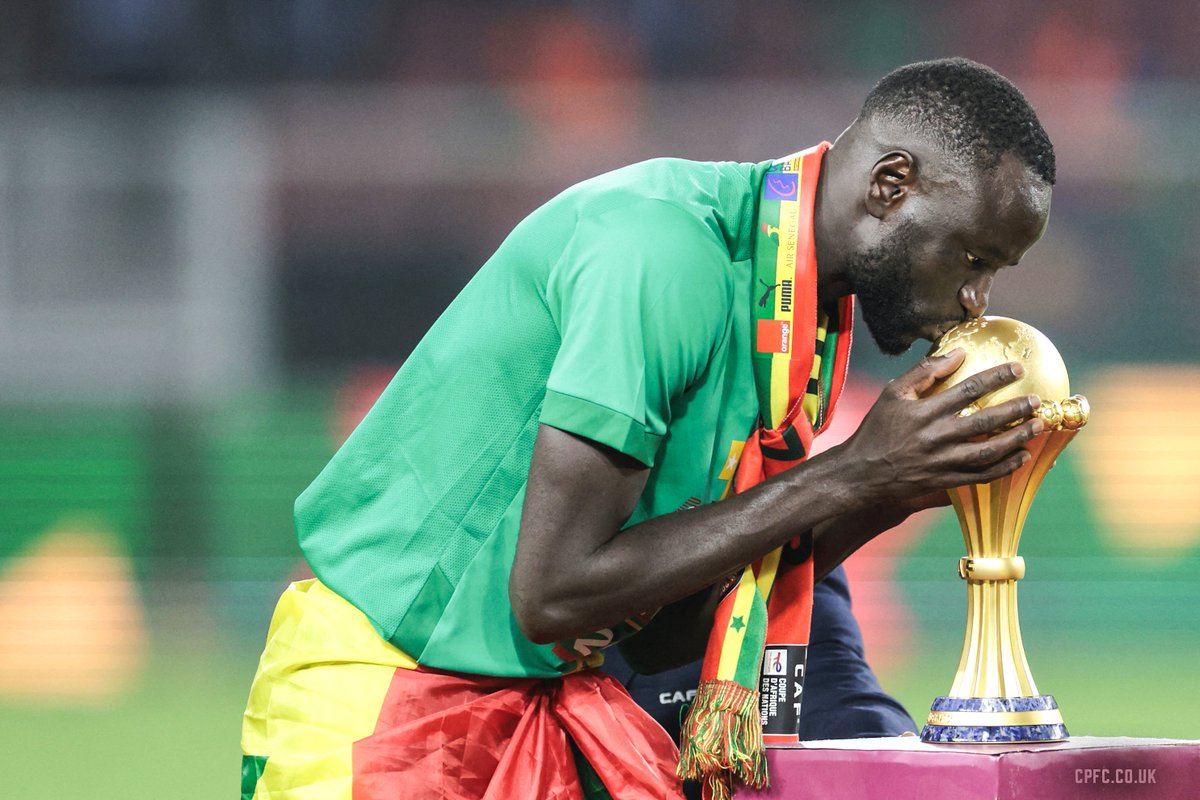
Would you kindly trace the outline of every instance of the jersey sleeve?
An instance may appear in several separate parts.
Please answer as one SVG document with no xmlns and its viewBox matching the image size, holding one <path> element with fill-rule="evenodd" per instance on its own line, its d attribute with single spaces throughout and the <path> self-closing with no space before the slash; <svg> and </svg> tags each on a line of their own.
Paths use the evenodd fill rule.
<svg viewBox="0 0 1200 800">
<path fill-rule="evenodd" d="M 730 256 L 720 240 L 700 219 L 664 201 L 643 200 L 582 219 L 547 280 L 547 302 L 562 341 L 550 374 L 540 420 L 545 424 L 600 442 L 651 466 L 672 417 L 672 403 L 702 374 L 730 327 L 733 286 Z"/>
</svg>

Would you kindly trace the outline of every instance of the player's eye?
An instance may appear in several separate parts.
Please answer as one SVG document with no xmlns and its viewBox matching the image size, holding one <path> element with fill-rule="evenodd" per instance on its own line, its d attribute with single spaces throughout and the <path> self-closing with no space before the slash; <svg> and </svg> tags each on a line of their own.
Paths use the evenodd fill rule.
<svg viewBox="0 0 1200 800">
<path fill-rule="evenodd" d="M 969 251 L 965 251 L 965 256 L 967 261 L 970 266 L 975 267 L 982 266 L 983 260 Z"/>
</svg>

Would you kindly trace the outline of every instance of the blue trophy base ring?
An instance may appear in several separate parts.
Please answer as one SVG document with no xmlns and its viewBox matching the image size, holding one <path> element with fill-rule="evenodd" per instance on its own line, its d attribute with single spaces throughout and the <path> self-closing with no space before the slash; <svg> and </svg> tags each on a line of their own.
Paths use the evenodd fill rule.
<svg viewBox="0 0 1200 800">
<path fill-rule="evenodd" d="M 1069 737 L 1057 704 L 1052 695 L 1006 698 L 963 698 L 940 696 L 934 702 L 921 736 L 922 741 L 936 743 L 1013 743 L 1062 741 Z"/>
</svg>

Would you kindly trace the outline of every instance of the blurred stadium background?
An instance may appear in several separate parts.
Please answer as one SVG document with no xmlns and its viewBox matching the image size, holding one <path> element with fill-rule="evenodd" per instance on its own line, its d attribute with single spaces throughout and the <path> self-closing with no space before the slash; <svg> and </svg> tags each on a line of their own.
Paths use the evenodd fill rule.
<svg viewBox="0 0 1200 800">
<path fill-rule="evenodd" d="M 1040 689 L 1057 695 L 1074 734 L 1200 737 L 1200 313 L 1200 165 L 1192 147 L 1200 124 L 1200 20 L 1192 3 L 1079 0 L 787 2 L 783 0 L 618 0 L 614 2 L 389 2 L 385 0 L 8 0 L 0 26 L 0 689 L 0 796 L 18 798 L 218 798 L 237 792 L 239 719 L 275 596 L 302 569 L 291 530 L 290 505 L 431 322 L 518 219 L 564 186 L 612 167 L 658 155 L 761 161 L 834 136 L 852 119 L 871 81 L 902 62 L 955 54 L 977 58 L 1013 78 L 1031 97 L 1057 147 L 1060 171 L 1049 234 L 996 288 L 991 311 L 1031 322 L 1057 342 L 1094 416 L 1041 491 L 1020 548 L 1030 564 L 1020 597 L 1026 648 Z M 928 514 L 855 556 L 851 566 L 857 605 L 881 679 L 919 718 L 953 678 L 963 631 L 964 592 L 954 572 L 963 543 L 949 514 Z M 916 356 L 889 362 L 863 341 L 854 358 L 858 408 Z"/>
</svg>

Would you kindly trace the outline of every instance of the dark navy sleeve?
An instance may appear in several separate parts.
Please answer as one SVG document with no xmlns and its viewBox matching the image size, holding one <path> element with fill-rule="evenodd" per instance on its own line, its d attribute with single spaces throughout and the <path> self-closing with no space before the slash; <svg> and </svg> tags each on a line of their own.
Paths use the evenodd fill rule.
<svg viewBox="0 0 1200 800">
<path fill-rule="evenodd" d="M 919 729 L 903 706 L 883 690 L 865 658 L 861 632 L 852 612 L 848 582 L 843 566 L 839 566 L 815 586 L 812 625 L 800 722 L 800 737 L 805 740 L 894 736 Z"/>
</svg>

